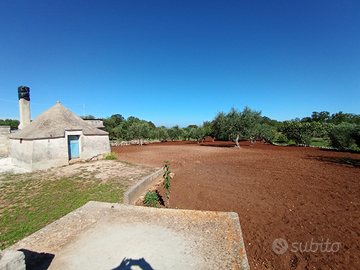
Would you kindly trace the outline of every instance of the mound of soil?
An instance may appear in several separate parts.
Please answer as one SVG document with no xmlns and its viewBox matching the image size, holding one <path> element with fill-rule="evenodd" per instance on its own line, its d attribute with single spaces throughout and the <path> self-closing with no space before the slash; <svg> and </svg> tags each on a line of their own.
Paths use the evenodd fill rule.
<svg viewBox="0 0 360 270">
<path fill-rule="evenodd" d="M 113 147 L 112 151 L 119 153 L 119 159 L 137 164 L 163 167 L 165 159 L 169 161 L 171 171 L 175 173 L 171 188 L 170 207 L 174 208 L 203 210 L 232 211 L 239 214 L 246 249 L 251 269 L 360 269 L 360 216 L 359 212 L 360 198 L 360 154 L 334 151 L 306 147 L 281 147 L 257 143 L 250 147 L 248 142 L 241 142 L 242 149 L 234 149 L 234 143 L 208 141 L 200 143 L 186 141 L 151 144 L 140 146 L 123 146 Z M 276 254 L 272 247 L 274 241 L 279 238 L 286 240 L 289 249 L 283 254 Z M 159 192 L 163 195 L 163 190 L 159 187 Z"/>
</svg>

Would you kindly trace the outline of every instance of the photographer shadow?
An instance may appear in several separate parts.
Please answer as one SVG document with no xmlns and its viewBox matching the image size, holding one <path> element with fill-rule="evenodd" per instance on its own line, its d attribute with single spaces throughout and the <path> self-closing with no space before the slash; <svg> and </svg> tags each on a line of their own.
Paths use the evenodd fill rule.
<svg viewBox="0 0 360 270">
<path fill-rule="evenodd" d="M 141 268 L 143 270 L 154 270 L 147 261 L 143 258 L 136 260 L 129 258 L 131 259 L 126 259 L 126 257 L 124 257 L 124 258 L 118 267 L 111 269 L 112 270 L 131 270 L 132 265 L 133 266 L 137 266 Z"/>
</svg>

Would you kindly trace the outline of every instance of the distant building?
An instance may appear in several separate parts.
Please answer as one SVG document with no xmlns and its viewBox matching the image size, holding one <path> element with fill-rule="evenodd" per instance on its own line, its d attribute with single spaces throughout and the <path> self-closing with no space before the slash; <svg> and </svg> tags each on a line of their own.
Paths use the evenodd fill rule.
<svg viewBox="0 0 360 270">
<path fill-rule="evenodd" d="M 9 136 L 9 154 L 12 159 L 12 163 L 33 171 L 35 170 L 44 169 L 61 166 L 69 164 L 69 160 L 77 158 L 85 159 L 89 159 L 100 154 L 105 154 L 110 152 L 110 146 L 108 133 L 96 127 L 101 126 L 100 123 L 92 124 L 82 119 L 72 112 L 63 106 L 62 106 L 58 100 L 57 104 L 41 114 L 31 122 L 27 119 L 23 120 L 20 113 L 20 124 L 23 128 Z M 24 102 L 20 102 L 20 108 L 20 112 L 24 111 L 21 107 Z M 29 102 L 24 104 L 29 107 Z M 31 113 L 25 113 L 26 117 Z M 21 98 L 19 93 L 19 100 Z M 26 109 L 25 111 L 31 111 Z"/>
</svg>

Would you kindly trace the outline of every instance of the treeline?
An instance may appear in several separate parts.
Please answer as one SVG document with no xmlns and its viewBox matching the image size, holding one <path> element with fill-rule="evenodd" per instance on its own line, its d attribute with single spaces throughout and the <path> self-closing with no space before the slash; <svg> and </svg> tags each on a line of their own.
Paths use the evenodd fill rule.
<svg viewBox="0 0 360 270">
<path fill-rule="evenodd" d="M 11 130 L 15 130 L 18 129 L 18 126 L 20 122 L 18 121 L 20 120 L 6 119 L 4 120 L 0 119 L 0 126 L 10 126 Z"/>
<path fill-rule="evenodd" d="M 318 112 L 314 111 L 311 117 L 307 117 L 300 119 L 299 118 L 283 122 L 282 132 L 289 140 L 294 140 L 297 145 L 301 144 L 305 145 L 309 145 L 309 143 L 314 136 L 324 138 L 329 140 L 329 145 L 335 148 L 342 149 L 360 150 L 360 115 L 345 113 L 341 111 L 332 115 L 327 111 Z"/>
<path fill-rule="evenodd" d="M 183 128 L 176 126 L 169 128 L 164 126 L 156 127 L 151 121 L 147 121 L 131 116 L 126 119 L 120 114 L 115 114 L 110 117 L 103 118 L 104 130 L 108 132 L 110 140 L 131 140 L 138 139 L 140 144 L 142 140 L 148 139 L 161 141 L 172 140 L 197 140 L 198 143 L 208 137 L 212 137 L 215 140 L 222 140 L 233 141 L 237 147 L 240 147 L 238 140 L 247 139 L 252 146 L 258 139 L 265 142 L 285 142 L 292 141 L 299 145 L 309 145 L 313 137 L 318 137 L 328 141 L 330 146 L 340 149 L 347 149 L 360 150 L 360 115 L 346 113 L 340 112 L 332 114 L 326 111 L 318 112 L 314 111 L 310 117 L 298 118 L 288 121 L 277 121 L 261 115 L 261 111 L 255 111 L 246 106 L 242 111 L 233 108 L 227 113 L 219 112 L 213 120 L 204 122 L 201 126 L 193 125 Z M 16 130 L 19 124 L 18 120 L 5 119 L 7 120 L 0 120 L 0 125 L 7 125 Z M 83 119 L 95 119 L 93 115 L 88 115 Z"/>
<path fill-rule="evenodd" d="M 108 132 L 110 140 L 128 141 L 129 140 L 139 140 L 140 145 L 143 139 L 147 139 L 163 141 L 170 140 L 186 140 L 195 139 L 199 141 L 211 135 L 211 122 L 204 122 L 203 126 L 191 125 L 185 128 L 181 128 L 177 125 L 171 128 L 168 128 L 164 126 L 157 127 L 150 121 L 145 121 L 133 116 L 131 116 L 126 119 L 120 114 L 115 114 L 110 117 L 102 119 L 105 127 L 104 130 Z M 90 115 L 82 118 L 86 119 L 95 119 L 95 116 Z"/>
<path fill-rule="evenodd" d="M 170 140 L 197 140 L 198 143 L 208 137 L 212 137 L 215 140 L 220 140 L 233 141 L 237 147 L 240 147 L 239 140 L 248 139 L 251 146 L 258 140 L 266 142 L 274 142 L 274 140 L 293 141 L 298 145 L 309 145 L 313 137 L 319 137 L 329 141 L 329 146 L 341 149 L 348 149 L 359 150 L 360 132 L 360 115 L 345 113 L 341 112 L 332 114 L 326 111 L 318 112 L 314 111 L 310 117 L 298 118 L 288 121 L 277 121 L 261 115 L 261 111 L 255 111 L 246 106 L 242 111 L 232 108 L 229 113 L 219 112 L 213 120 L 204 122 L 201 126 L 193 125 L 183 128 L 176 126 L 169 128 L 164 126 L 156 127 L 152 122 L 143 120 L 132 116 L 126 119 L 121 114 L 116 114 L 102 120 L 111 140 L 131 140 L 138 139 L 140 143 L 142 139 L 147 139 L 163 141 Z"/>
</svg>

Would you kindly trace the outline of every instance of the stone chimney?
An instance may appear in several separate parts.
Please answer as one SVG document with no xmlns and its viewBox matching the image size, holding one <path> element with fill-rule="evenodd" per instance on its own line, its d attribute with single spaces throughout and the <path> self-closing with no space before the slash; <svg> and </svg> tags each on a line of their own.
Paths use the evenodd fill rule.
<svg viewBox="0 0 360 270">
<path fill-rule="evenodd" d="M 22 129 L 30 123 L 31 116 L 30 115 L 30 91 L 29 87 L 23 86 L 19 86 L 18 89 L 19 104 L 20 116 L 20 123 L 18 127 L 18 129 Z"/>
</svg>

